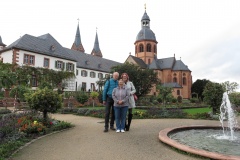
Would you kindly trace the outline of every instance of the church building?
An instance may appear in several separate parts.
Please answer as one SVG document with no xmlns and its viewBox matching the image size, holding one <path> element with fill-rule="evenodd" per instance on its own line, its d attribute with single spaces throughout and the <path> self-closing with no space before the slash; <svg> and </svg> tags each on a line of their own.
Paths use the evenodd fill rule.
<svg viewBox="0 0 240 160">
<path fill-rule="evenodd" d="M 141 22 L 141 29 L 138 33 L 134 44 L 135 46 L 135 56 L 131 55 L 126 59 L 126 62 L 134 63 L 144 69 L 145 68 L 154 69 L 157 74 L 159 79 L 164 86 L 171 87 L 173 88 L 173 96 L 177 98 L 179 96 L 186 99 L 191 98 L 191 94 L 192 78 L 191 71 L 188 66 L 183 63 L 181 59 L 176 61 L 175 55 L 172 57 L 158 59 L 157 48 L 157 41 L 156 37 L 154 33 L 150 28 L 150 19 L 145 8 L 145 12 L 142 17 Z M 156 87 L 153 87 L 149 95 L 157 95 Z"/>
</svg>

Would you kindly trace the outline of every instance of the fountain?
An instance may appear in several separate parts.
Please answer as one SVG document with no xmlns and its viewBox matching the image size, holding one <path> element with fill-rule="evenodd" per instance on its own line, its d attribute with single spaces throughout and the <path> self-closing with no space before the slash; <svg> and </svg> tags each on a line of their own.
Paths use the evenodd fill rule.
<svg viewBox="0 0 240 160">
<path fill-rule="evenodd" d="M 237 126 L 237 120 L 228 97 L 228 92 L 224 92 L 222 100 L 222 103 L 220 107 L 220 112 L 219 119 L 221 123 L 221 126 L 188 126 L 173 128 L 168 128 L 160 131 L 159 135 L 159 139 L 163 142 L 169 145 L 184 151 L 195 154 L 205 157 L 216 159 L 222 159 L 235 160 L 240 159 L 240 134 L 239 130 L 240 130 Z"/>
</svg>

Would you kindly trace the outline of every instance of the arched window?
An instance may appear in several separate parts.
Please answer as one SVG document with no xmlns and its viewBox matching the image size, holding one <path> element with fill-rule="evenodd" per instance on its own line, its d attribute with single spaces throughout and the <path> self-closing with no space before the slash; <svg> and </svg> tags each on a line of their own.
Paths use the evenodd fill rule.
<svg viewBox="0 0 240 160">
<path fill-rule="evenodd" d="M 186 85 L 187 84 L 186 79 L 186 77 L 183 77 L 183 85 Z"/>
<path fill-rule="evenodd" d="M 90 72 L 90 76 L 91 78 L 95 78 L 96 77 L 96 73 L 94 72 Z"/>
<path fill-rule="evenodd" d="M 154 53 L 157 53 L 156 49 L 156 45 L 154 45 Z"/>
<path fill-rule="evenodd" d="M 103 78 L 103 74 L 102 73 L 98 73 L 98 78 L 102 79 Z"/>
<path fill-rule="evenodd" d="M 177 82 L 177 78 L 175 76 L 173 79 L 173 82 Z"/>
<path fill-rule="evenodd" d="M 87 71 L 86 70 L 82 70 L 81 73 L 82 78 L 83 77 L 87 77 Z"/>
<path fill-rule="evenodd" d="M 180 95 L 180 90 L 177 90 L 177 95 Z"/>
<path fill-rule="evenodd" d="M 144 48 L 142 44 L 140 44 L 139 48 L 139 52 L 143 52 L 144 50 Z"/>
<path fill-rule="evenodd" d="M 150 58 L 149 60 L 148 58 L 148 64 L 152 63 L 151 62 Z"/>
<path fill-rule="evenodd" d="M 151 52 L 151 44 L 147 44 L 147 52 Z"/>
<path fill-rule="evenodd" d="M 174 73 L 173 76 L 176 76 L 176 73 Z"/>
<path fill-rule="evenodd" d="M 184 74 L 183 72 L 183 76 L 186 76 L 185 72 Z"/>
</svg>

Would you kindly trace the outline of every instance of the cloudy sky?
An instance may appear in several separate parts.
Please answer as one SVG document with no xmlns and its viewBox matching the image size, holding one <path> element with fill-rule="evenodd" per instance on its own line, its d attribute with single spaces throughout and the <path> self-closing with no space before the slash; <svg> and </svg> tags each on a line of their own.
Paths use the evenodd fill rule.
<svg viewBox="0 0 240 160">
<path fill-rule="evenodd" d="M 39 1 L 25 0 L 7 0 L 0 3 L 0 35 L 7 46 L 25 34 L 29 34 L 34 36 L 38 36 L 49 33 L 63 46 L 70 48 L 74 41 L 78 22 L 77 19 L 80 19 L 79 24 L 82 43 L 87 54 L 92 52 L 97 27 L 100 46 L 104 58 L 120 62 L 124 62 L 130 53 L 134 54 L 134 44 L 137 35 L 141 28 L 141 18 L 144 12 L 144 4 L 146 3 L 146 10 L 151 20 L 150 26 L 156 36 L 158 43 L 158 58 L 163 58 L 172 57 L 175 53 L 176 59 L 180 59 L 192 70 L 193 82 L 199 79 L 207 79 L 220 83 L 225 81 L 236 82 L 240 85 L 240 0 L 123 0 L 119 1 L 107 0 L 71 0 L 65 1 L 61 0 L 55 1 L 43 0 Z"/>
</svg>

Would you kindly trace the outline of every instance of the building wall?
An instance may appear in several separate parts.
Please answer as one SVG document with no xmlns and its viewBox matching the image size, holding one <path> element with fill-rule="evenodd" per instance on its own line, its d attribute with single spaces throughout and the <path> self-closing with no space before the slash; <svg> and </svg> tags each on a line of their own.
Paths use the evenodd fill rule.
<svg viewBox="0 0 240 160">
<path fill-rule="evenodd" d="M 1 58 L 3 59 L 3 63 L 12 63 L 13 51 L 12 50 L 8 50 L 8 51 L 1 53 Z"/>
</svg>

